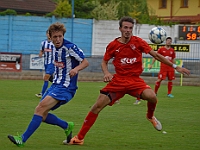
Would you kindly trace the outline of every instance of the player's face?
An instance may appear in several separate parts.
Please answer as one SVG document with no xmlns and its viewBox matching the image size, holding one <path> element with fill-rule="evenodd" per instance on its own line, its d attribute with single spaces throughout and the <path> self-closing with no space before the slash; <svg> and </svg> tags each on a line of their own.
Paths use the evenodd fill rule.
<svg viewBox="0 0 200 150">
<path fill-rule="evenodd" d="M 58 48 L 62 46 L 63 42 L 63 37 L 64 39 L 63 32 L 61 31 L 54 31 L 56 32 L 52 32 L 51 37 L 51 39 L 55 47 Z"/>
<path fill-rule="evenodd" d="M 171 39 L 167 39 L 166 41 L 166 45 L 169 46 L 171 45 L 172 41 Z"/>
<path fill-rule="evenodd" d="M 133 28 L 133 24 L 129 22 L 122 22 L 122 27 L 120 27 L 120 30 L 123 38 L 124 37 L 125 39 L 129 39 L 132 35 Z"/>
</svg>

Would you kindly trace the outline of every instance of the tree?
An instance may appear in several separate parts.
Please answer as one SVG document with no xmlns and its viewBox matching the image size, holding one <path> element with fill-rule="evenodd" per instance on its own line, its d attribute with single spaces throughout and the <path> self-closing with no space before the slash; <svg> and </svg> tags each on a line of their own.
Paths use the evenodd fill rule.
<svg viewBox="0 0 200 150">
<path fill-rule="evenodd" d="M 75 0 L 75 4 L 74 9 L 75 15 L 77 18 L 81 18 L 90 19 L 92 18 L 92 14 L 91 13 L 94 8 L 97 7 L 98 4 L 95 2 L 98 0 Z"/>
<path fill-rule="evenodd" d="M 69 18 L 71 17 L 72 9 L 71 5 L 70 5 L 68 0 L 57 0 L 56 3 L 57 1 L 56 9 L 52 12 L 46 15 L 46 16 L 50 16 L 54 15 L 54 16 L 62 18 L 61 17 Z"/>
<path fill-rule="evenodd" d="M 172 23 L 167 23 L 160 19 L 155 15 L 155 11 L 151 8 L 148 7 L 147 4 L 146 0 L 74 0 L 74 13 L 76 18 L 79 18 L 90 19 L 94 18 L 98 20 L 117 20 L 124 16 L 130 16 L 138 21 L 136 23 L 147 24 L 163 25 L 170 24 L 174 24 Z M 50 14 L 59 17 L 71 17 L 71 4 L 72 0 L 54 0 L 52 1 L 57 2 L 57 6 L 55 11 Z"/>
<path fill-rule="evenodd" d="M 110 0 L 112 1 L 105 3 L 101 5 L 99 1 L 98 3 L 97 1 L 98 5 L 92 12 L 92 17 L 98 20 L 117 20 L 118 18 L 118 7 L 120 3 L 121 2 L 115 2 L 114 0 Z"/>
<path fill-rule="evenodd" d="M 120 3 L 120 5 L 118 7 L 118 19 L 119 19 L 124 16 L 129 16 L 129 11 L 130 13 L 133 9 L 132 6 L 134 2 L 134 0 L 125 0 L 127 1 L 121 0 L 115 0 L 115 1 Z"/>
<path fill-rule="evenodd" d="M 9 15 L 17 15 L 17 12 L 15 10 L 9 9 L 4 10 L 6 11 L 0 12 L 0 16 Z"/>
<path fill-rule="evenodd" d="M 149 16 L 149 11 L 147 5 L 146 0 L 133 0 L 132 5 L 131 3 L 131 8 L 132 8 L 130 12 L 129 13 L 130 16 L 134 18 L 140 23 L 148 23 L 150 21 Z"/>
</svg>

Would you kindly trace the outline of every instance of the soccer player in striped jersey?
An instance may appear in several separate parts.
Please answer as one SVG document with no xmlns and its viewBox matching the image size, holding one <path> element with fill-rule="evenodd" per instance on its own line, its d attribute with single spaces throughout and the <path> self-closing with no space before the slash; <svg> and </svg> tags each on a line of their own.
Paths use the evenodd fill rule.
<svg viewBox="0 0 200 150">
<path fill-rule="evenodd" d="M 60 23 L 55 23 L 49 26 L 49 34 L 52 41 L 55 47 L 53 51 L 54 62 L 55 68 L 55 76 L 53 82 L 51 86 L 43 96 L 41 100 L 35 109 L 34 114 L 25 132 L 21 135 L 16 136 L 8 135 L 9 140 L 20 147 L 23 147 L 25 143 L 28 139 L 36 130 L 42 122 L 49 124 L 58 126 L 63 129 L 67 138 L 69 143 L 70 139 L 69 136 L 71 136 L 72 130 L 74 126 L 74 122 L 67 122 L 59 118 L 55 115 L 49 112 L 50 110 L 54 110 L 58 108 L 62 105 L 68 103 L 74 96 L 76 92 L 77 88 L 78 72 L 87 67 L 89 64 L 82 50 L 74 44 L 64 39 L 64 35 L 66 31 L 64 24 Z"/>
<path fill-rule="evenodd" d="M 41 42 L 40 52 L 39 54 L 39 58 L 40 56 L 41 58 L 44 53 L 44 65 L 45 73 L 43 78 L 44 82 L 42 88 L 41 93 L 37 94 L 34 94 L 38 97 L 41 98 L 44 94 L 46 91 L 47 90 L 49 81 L 53 82 L 52 81 L 53 75 L 55 68 L 54 70 L 53 57 L 53 50 L 54 46 L 50 39 L 49 34 L 47 29 L 46 33 L 47 39 Z"/>
</svg>

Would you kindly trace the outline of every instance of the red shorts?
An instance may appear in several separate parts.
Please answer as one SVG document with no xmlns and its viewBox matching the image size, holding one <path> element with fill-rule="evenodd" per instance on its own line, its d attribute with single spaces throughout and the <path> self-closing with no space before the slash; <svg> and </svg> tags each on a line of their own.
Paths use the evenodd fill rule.
<svg viewBox="0 0 200 150">
<path fill-rule="evenodd" d="M 158 80 L 159 79 L 165 80 L 167 76 L 168 78 L 168 80 L 174 80 L 175 78 L 175 72 L 173 71 L 167 71 L 163 72 L 159 72 L 158 76 Z"/>
<path fill-rule="evenodd" d="M 146 89 L 152 88 L 150 86 L 145 83 L 143 79 L 142 79 L 138 76 L 133 76 L 127 77 L 120 76 L 115 74 L 113 78 L 104 88 L 100 90 L 100 93 L 107 93 L 109 96 L 111 100 L 111 103 L 108 105 L 112 106 L 116 100 L 118 100 L 124 96 L 126 94 L 128 94 L 135 97 L 140 97 L 141 93 Z"/>
</svg>

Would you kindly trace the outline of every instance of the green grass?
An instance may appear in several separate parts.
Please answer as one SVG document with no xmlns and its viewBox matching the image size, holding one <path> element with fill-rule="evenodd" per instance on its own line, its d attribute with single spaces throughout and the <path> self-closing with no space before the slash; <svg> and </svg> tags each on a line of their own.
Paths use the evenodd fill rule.
<svg viewBox="0 0 200 150">
<path fill-rule="evenodd" d="M 120 100 L 120 104 L 106 107 L 100 114 L 96 122 L 86 136 L 84 145 L 80 146 L 71 145 L 71 146 L 62 145 L 62 141 L 66 138 L 64 132 L 58 127 L 42 123 L 38 129 L 25 144 L 24 150 L 74 150 L 117 150 L 115 149 L 131 150 L 200 150 L 200 101 L 199 96 L 200 88 L 191 86 L 174 86 L 173 91 L 175 98 L 171 99 L 166 97 L 167 85 L 161 85 L 158 95 L 159 102 L 156 109 L 155 116 L 162 122 L 163 130 L 167 132 L 167 134 L 157 131 L 153 127 L 146 119 L 146 101 L 142 101 L 140 105 L 135 106 L 133 103 L 136 99 L 127 95 Z M 39 100 L 34 94 L 40 92 L 43 81 L 32 80 L 0 80 L 0 149 L 5 150 L 9 150 L 20 149 L 10 142 L 7 137 L 8 134 L 16 135 L 18 131 L 20 134 L 24 132 L 32 117 L 36 105 L 38 104 Z M 66 105 L 63 106 L 53 112 L 55 114 L 59 117 L 67 121 L 72 121 L 75 123 L 74 134 L 78 132 L 86 115 L 98 97 L 99 91 L 105 84 L 101 82 L 79 82 L 79 88 L 73 100 Z"/>
</svg>

